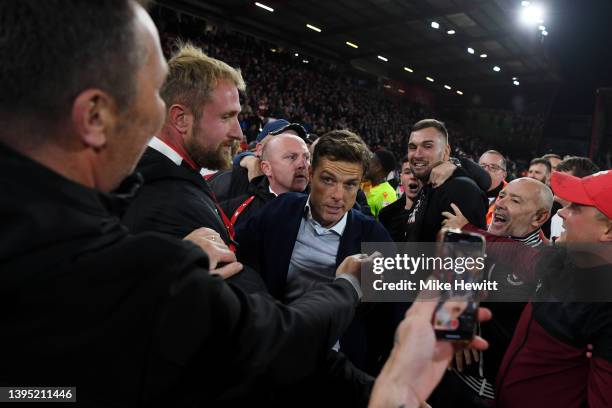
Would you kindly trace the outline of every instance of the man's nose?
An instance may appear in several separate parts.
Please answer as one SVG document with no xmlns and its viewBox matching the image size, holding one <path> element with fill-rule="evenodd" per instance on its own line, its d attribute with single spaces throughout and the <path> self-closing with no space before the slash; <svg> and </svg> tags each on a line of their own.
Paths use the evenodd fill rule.
<svg viewBox="0 0 612 408">
<path fill-rule="evenodd" d="M 228 136 L 232 139 L 237 140 L 242 140 L 243 136 L 242 130 L 240 126 L 240 123 L 237 117 L 232 121 L 232 125 Z"/>
<path fill-rule="evenodd" d="M 310 162 L 309 163 L 309 158 L 306 156 L 302 156 L 301 158 L 297 160 L 297 165 L 299 169 L 307 168 Z"/>
<path fill-rule="evenodd" d="M 343 196 L 343 184 L 341 183 L 336 183 L 332 188 L 332 196 L 331 194 L 332 199 L 337 200 L 341 200 Z"/>
</svg>

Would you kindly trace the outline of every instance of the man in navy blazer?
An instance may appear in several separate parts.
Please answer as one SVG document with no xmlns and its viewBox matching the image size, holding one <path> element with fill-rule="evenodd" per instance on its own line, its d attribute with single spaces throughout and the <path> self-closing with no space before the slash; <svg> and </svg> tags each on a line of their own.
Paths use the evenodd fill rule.
<svg viewBox="0 0 612 408">
<path fill-rule="evenodd" d="M 333 272 L 346 256 L 361 253 L 361 242 L 392 242 L 392 239 L 381 223 L 353 208 L 361 180 L 366 171 L 372 154 L 359 136 L 346 130 L 335 130 L 319 138 L 314 151 L 310 171 L 311 189 L 309 195 L 298 193 L 285 193 L 276 198 L 236 230 L 236 240 L 239 244 L 237 256 L 239 260 L 259 271 L 270 293 L 275 297 L 286 302 L 293 301 L 321 282 L 327 282 L 333 279 Z M 369 326 L 373 316 L 383 310 L 382 306 L 369 311 L 350 327 L 340 342 L 340 347 L 357 366 L 373 373 L 378 368 L 372 360 L 379 360 L 379 351 L 390 346 L 395 323 L 402 319 L 394 313 L 385 313 L 385 319 L 377 316 L 375 327 Z M 377 332 L 373 337 L 366 333 Z"/>
<path fill-rule="evenodd" d="M 239 260 L 250 265 L 260 272 L 271 294 L 276 298 L 283 299 L 290 264 L 292 255 L 302 220 L 306 211 L 306 206 L 309 196 L 303 193 L 289 192 L 279 196 L 270 202 L 242 227 L 236 229 L 236 240 L 239 244 L 238 255 Z M 354 207 L 347 212 L 346 226 L 340 239 L 334 265 L 339 265 L 346 256 L 361 253 L 361 242 L 393 242 L 387 230 L 377 221 L 373 217 L 365 215 Z"/>
</svg>

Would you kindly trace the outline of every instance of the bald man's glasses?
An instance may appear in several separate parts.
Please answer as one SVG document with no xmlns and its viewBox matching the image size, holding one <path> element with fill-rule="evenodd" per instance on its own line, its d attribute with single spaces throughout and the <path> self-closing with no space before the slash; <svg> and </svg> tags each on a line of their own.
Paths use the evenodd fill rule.
<svg viewBox="0 0 612 408">
<path fill-rule="evenodd" d="M 506 171 L 506 169 L 495 164 L 491 164 L 481 163 L 483 164 L 479 164 L 481 168 L 486 169 L 484 170 L 490 171 L 495 173 L 501 171 Z"/>
</svg>

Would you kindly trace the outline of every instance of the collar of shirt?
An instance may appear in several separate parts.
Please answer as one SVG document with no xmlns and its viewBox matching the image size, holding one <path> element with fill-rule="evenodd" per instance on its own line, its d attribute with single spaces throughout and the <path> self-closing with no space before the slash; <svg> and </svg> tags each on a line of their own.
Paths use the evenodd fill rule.
<svg viewBox="0 0 612 408">
<path fill-rule="evenodd" d="M 311 223 L 315 230 L 319 235 L 327 234 L 331 232 L 335 232 L 338 236 L 342 236 L 344 231 L 346 227 L 348 212 L 333 226 L 329 228 L 325 228 L 318 222 L 313 218 L 312 213 L 310 207 L 310 196 L 309 196 L 306 203 L 304 210 L 304 217 L 307 221 Z"/>
<path fill-rule="evenodd" d="M 279 195 L 273 191 L 270 185 L 269 188 L 268 187 L 270 193 L 274 195 L 276 197 Z M 307 205 L 308 207 L 308 202 Z"/>
<path fill-rule="evenodd" d="M 512 239 L 516 241 L 522 242 L 524 244 L 531 247 L 537 247 L 543 244 L 543 242 L 540 235 L 540 229 L 538 229 L 524 237 L 509 237 Z"/>
<path fill-rule="evenodd" d="M 207 168 L 202 168 L 200 171 L 200 173 L 202 176 L 206 176 L 211 175 L 217 173 L 217 171 L 216 170 L 212 170 Z"/>
<path fill-rule="evenodd" d="M 181 165 L 184 159 L 173 149 L 163 141 L 155 136 L 150 140 L 148 146 L 162 154 L 168 158 L 177 165 Z"/>
</svg>

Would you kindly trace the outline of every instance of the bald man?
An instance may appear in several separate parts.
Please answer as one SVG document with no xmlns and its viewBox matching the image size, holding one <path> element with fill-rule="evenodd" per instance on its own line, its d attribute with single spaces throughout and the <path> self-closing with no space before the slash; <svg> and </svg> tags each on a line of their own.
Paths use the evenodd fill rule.
<svg viewBox="0 0 612 408">
<path fill-rule="evenodd" d="M 550 218 L 550 212 L 553 202 L 553 194 L 548 186 L 532 178 L 519 178 L 511 182 L 500 192 L 496 201 L 496 206 L 488 231 L 496 235 L 522 239 L 531 237 L 536 239 L 541 227 Z"/>
<path fill-rule="evenodd" d="M 485 404 L 490 404 L 495 397 L 494 383 L 505 353 L 510 343 L 519 318 L 527 300 L 535 294 L 537 282 L 524 282 L 511 272 L 507 265 L 490 261 L 487 264 L 484 278 L 498 282 L 498 291 L 489 293 L 487 305 L 493 312 L 494 318 L 490 324 L 481 327 L 481 332 L 491 341 L 490 348 L 486 352 L 466 356 L 462 354 L 457 356 L 452 374 L 447 375 L 430 400 L 431 406 L 471 406 L 475 398 Z M 534 248 L 542 247 L 545 243 L 540 228 L 549 218 L 554 196 L 547 185 L 535 179 L 525 177 L 513 180 L 501 190 L 497 199 L 492 221 L 488 228 L 490 234 L 506 237 Z M 445 212 L 443 225 L 450 228 L 463 228 L 469 223 L 454 205 L 455 215 Z M 469 225 L 466 229 L 476 231 L 475 227 Z"/>
<path fill-rule="evenodd" d="M 246 222 L 255 212 L 277 196 L 287 192 L 305 192 L 309 182 L 310 153 L 305 142 L 293 128 L 298 124 L 290 124 L 281 129 L 272 136 L 265 139 L 262 146 L 260 167 L 263 174 L 251 180 L 246 193 L 222 203 L 221 206 L 235 226 Z"/>
</svg>

